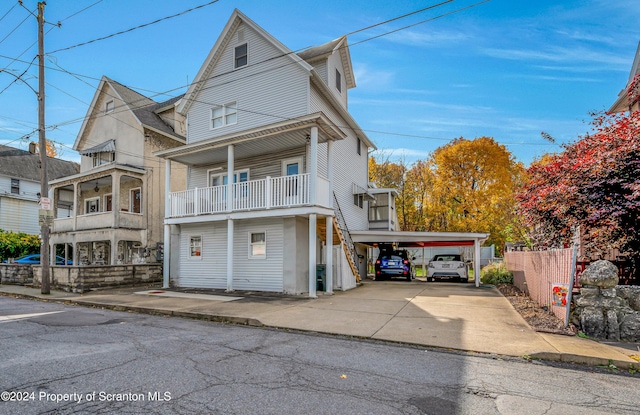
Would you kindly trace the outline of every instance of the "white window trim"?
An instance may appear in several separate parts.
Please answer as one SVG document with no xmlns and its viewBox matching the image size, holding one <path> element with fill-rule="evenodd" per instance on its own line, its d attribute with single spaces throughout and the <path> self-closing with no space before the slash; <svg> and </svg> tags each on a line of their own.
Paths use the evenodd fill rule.
<svg viewBox="0 0 640 415">
<path fill-rule="evenodd" d="M 234 46 L 233 51 L 233 69 L 236 70 L 249 66 L 249 47 L 248 42 L 244 41 L 240 42 Z M 243 46 L 244 45 L 246 45 L 246 64 L 240 66 L 236 66 L 237 59 L 236 52 L 236 48 Z"/>
<path fill-rule="evenodd" d="M 209 169 L 211 170 L 207 170 L 207 183 L 208 187 L 213 187 L 211 178 L 215 177 L 220 178 L 222 182 L 223 177 L 227 176 L 227 171 L 220 171 L 217 169 Z M 251 169 L 247 168 L 245 169 L 235 170 L 233 174 L 238 176 L 238 178 L 241 173 L 247 173 L 247 181 L 250 181 L 250 170 Z M 213 173 L 216 172 L 216 174 L 210 174 Z"/>
<path fill-rule="evenodd" d="M 108 100 L 110 101 L 106 101 L 105 106 L 105 113 L 110 113 L 114 111 L 114 100 Z M 109 104 L 111 104 L 111 108 L 110 106 Z"/>
<path fill-rule="evenodd" d="M 210 112 L 210 117 L 209 126 L 210 130 L 218 129 L 223 128 L 227 126 L 237 124 L 238 120 L 238 107 L 239 109 L 238 101 L 233 101 L 220 105 L 216 105 L 211 107 Z M 223 108 L 222 121 L 222 125 L 214 128 L 213 123 L 214 118 L 213 113 L 214 109 L 218 109 L 219 108 Z M 231 123 L 227 123 L 226 120 L 228 114 L 227 111 L 227 107 L 235 104 L 235 113 L 236 115 L 235 122 Z"/>
<path fill-rule="evenodd" d="M 87 198 L 84 199 L 85 216 L 86 215 L 90 215 L 94 214 L 101 213 L 100 208 L 100 198 L 98 195 L 97 197 Z M 88 212 L 87 206 L 88 202 L 92 202 L 90 201 L 97 201 L 98 203 L 97 209 L 96 212 Z"/>
<path fill-rule="evenodd" d="M 303 157 L 301 156 L 297 156 L 299 157 L 295 157 L 282 160 L 281 170 L 282 176 L 286 176 L 287 175 L 286 168 L 287 164 L 298 163 L 299 167 L 299 173 L 297 174 L 304 174 L 304 170 Z"/>
<path fill-rule="evenodd" d="M 107 208 L 107 197 L 110 196 L 111 196 L 112 204 L 112 211 L 114 210 L 113 203 L 113 195 L 112 193 L 108 193 L 108 194 L 103 195 L 103 204 L 105 211 L 105 212 L 109 212 L 105 209 Z"/>
<path fill-rule="evenodd" d="M 336 67 L 335 69 L 335 86 L 337 91 L 341 94 L 342 94 L 342 75 L 340 72 Z"/>
<path fill-rule="evenodd" d="M 201 260 L 203 255 L 203 238 L 202 234 L 194 234 L 192 235 L 188 235 L 188 248 L 187 246 L 188 254 L 188 258 L 191 260 Z M 200 254 L 201 255 L 197 256 L 192 255 L 191 247 L 191 243 L 193 238 L 199 238 L 200 240 Z"/>
<path fill-rule="evenodd" d="M 10 193 L 19 195 L 20 193 L 20 179 L 12 178 L 10 180 Z M 16 185 L 14 187 L 14 183 L 15 181 Z M 16 190 L 18 191 L 14 191 L 14 189 Z"/>
<path fill-rule="evenodd" d="M 267 257 L 267 232 L 266 230 L 264 231 L 249 231 L 248 234 L 248 259 L 252 260 L 261 259 L 266 259 Z M 253 255 L 252 249 L 253 245 L 251 241 L 251 236 L 254 234 L 264 234 L 265 238 L 264 245 L 264 254 L 262 255 Z"/>
<path fill-rule="evenodd" d="M 129 192 L 129 213 L 138 214 L 142 215 L 143 213 L 143 195 L 141 187 L 137 187 L 135 188 L 131 188 Z M 140 212 L 133 212 L 133 192 L 136 190 L 140 190 Z"/>
</svg>

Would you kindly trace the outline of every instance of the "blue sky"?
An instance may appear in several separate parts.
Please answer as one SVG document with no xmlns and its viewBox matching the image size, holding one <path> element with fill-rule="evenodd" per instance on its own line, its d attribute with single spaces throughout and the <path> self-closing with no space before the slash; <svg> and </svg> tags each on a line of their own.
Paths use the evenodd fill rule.
<svg viewBox="0 0 640 415">
<path fill-rule="evenodd" d="M 518 161 L 528 164 L 536 157 L 559 150 L 559 143 L 572 141 L 588 131 L 589 111 L 608 109 L 626 83 L 640 37 L 640 0 L 599 0 L 529 1 L 493 0 L 453 14 L 441 16 L 475 4 L 476 0 L 456 0 L 435 8 L 349 36 L 357 87 L 349 91 L 349 110 L 383 154 L 409 163 L 427 157 L 433 150 L 457 137 L 489 136 L 506 145 Z M 183 92 L 193 79 L 235 7 L 293 50 L 316 46 L 346 34 L 438 3 L 438 1 L 379 1 L 223 0 L 171 19 L 104 40 L 65 50 L 61 49 L 115 33 L 205 4 L 211 0 L 48 0 L 45 12 L 46 20 L 63 26 L 46 25 L 46 111 L 47 137 L 63 145 L 60 157 L 77 161 L 78 156 L 71 148 L 102 74 L 160 101 Z M 15 0 L 0 0 L 0 68 L 9 73 L 0 74 L 0 143 L 26 149 L 29 139 L 21 139 L 37 128 L 37 101 L 34 92 L 14 78 L 26 71 L 23 79 L 37 89 L 37 60 L 28 65 L 37 54 L 37 21 Z M 548 132 L 558 141 L 554 144 L 541 138 L 540 131 Z M 24 0 L 25 7 L 34 12 L 36 0 Z M 373 38 L 397 29 L 396 33 Z M 60 68 L 78 75 L 72 77 Z"/>
</svg>

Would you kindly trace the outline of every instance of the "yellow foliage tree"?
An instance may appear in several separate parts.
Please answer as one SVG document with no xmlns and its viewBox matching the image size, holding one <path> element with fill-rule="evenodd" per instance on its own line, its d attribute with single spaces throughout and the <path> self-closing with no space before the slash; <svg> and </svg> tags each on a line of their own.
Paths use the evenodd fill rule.
<svg viewBox="0 0 640 415">
<path fill-rule="evenodd" d="M 444 146 L 437 149 L 433 154 L 429 165 L 433 175 L 433 186 L 426 217 L 425 228 L 432 231 L 475 232 L 486 232 L 491 234 L 488 243 L 495 243 L 497 248 L 501 250 L 505 242 L 514 238 L 518 239 L 521 227 L 514 210 L 515 204 L 515 195 L 524 173 L 524 166 L 516 161 L 506 147 L 497 143 L 492 137 L 480 137 L 473 140 L 459 138 Z"/>
</svg>

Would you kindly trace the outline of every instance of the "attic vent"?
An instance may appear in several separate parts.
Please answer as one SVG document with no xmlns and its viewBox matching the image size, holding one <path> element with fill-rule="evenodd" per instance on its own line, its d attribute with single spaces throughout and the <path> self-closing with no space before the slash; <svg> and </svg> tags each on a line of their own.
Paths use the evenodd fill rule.
<svg viewBox="0 0 640 415">
<path fill-rule="evenodd" d="M 240 42 L 244 41 L 245 38 L 244 29 L 241 29 L 237 31 L 237 34 L 238 42 Z"/>
</svg>

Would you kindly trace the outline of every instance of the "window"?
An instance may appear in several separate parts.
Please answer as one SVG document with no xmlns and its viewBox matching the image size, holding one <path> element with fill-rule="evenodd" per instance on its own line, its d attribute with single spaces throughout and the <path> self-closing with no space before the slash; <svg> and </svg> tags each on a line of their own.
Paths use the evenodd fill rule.
<svg viewBox="0 0 640 415">
<path fill-rule="evenodd" d="M 114 109 L 114 101 L 112 100 L 105 102 L 105 113 L 108 113 L 113 111 Z"/>
<path fill-rule="evenodd" d="M 221 106 L 217 106 L 211 109 L 211 128 L 213 129 L 237 123 L 237 102 L 233 102 Z"/>
<path fill-rule="evenodd" d="M 262 259 L 266 258 L 266 232 L 259 232 L 255 233 L 249 233 L 249 241 L 250 245 L 249 250 L 250 253 L 249 258 L 256 259 Z"/>
<path fill-rule="evenodd" d="M 104 201 L 105 211 L 107 212 L 112 211 L 112 194 L 107 194 L 105 195 L 104 196 Z"/>
<path fill-rule="evenodd" d="M 364 198 L 363 194 L 354 194 L 354 205 L 359 206 L 357 207 L 363 208 L 363 204 Z"/>
<path fill-rule="evenodd" d="M 341 73 L 340 73 L 337 68 L 335 71 L 336 84 L 336 88 L 340 93 L 341 91 Z"/>
<path fill-rule="evenodd" d="M 11 179 L 11 193 L 14 194 L 20 194 L 20 183 L 19 179 Z"/>
<path fill-rule="evenodd" d="M 141 188 L 135 188 L 130 190 L 130 212 L 135 213 L 141 213 Z"/>
<path fill-rule="evenodd" d="M 85 202 L 85 214 L 99 213 L 99 203 L 100 199 L 101 198 L 97 197 L 96 198 L 86 199 Z"/>
<path fill-rule="evenodd" d="M 107 164 L 112 162 L 115 161 L 115 153 L 113 152 L 101 152 L 97 153 L 94 153 L 92 156 L 93 163 L 93 167 L 97 167 L 101 165 Z"/>
<path fill-rule="evenodd" d="M 361 155 L 361 141 L 358 137 L 357 139 L 357 154 L 360 155 Z"/>
<path fill-rule="evenodd" d="M 238 46 L 235 48 L 234 59 L 234 68 L 239 68 L 247 65 L 248 61 L 247 52 L 247 45 L 245 42 L 245 44 Z"/>
<path fill-rule="evenodd" d="M 202 251 L 201 252 L 202 246 L 202 236 L 198 235 L 199 236 L 190 236 L 189 249 L 189 257 L 195 259 L 200 259 Z"/>
</svg>

